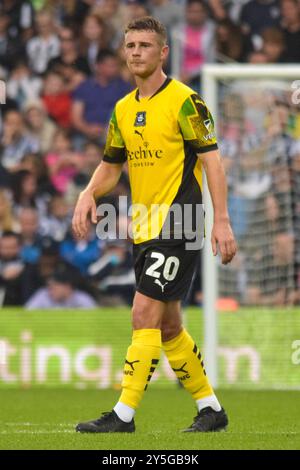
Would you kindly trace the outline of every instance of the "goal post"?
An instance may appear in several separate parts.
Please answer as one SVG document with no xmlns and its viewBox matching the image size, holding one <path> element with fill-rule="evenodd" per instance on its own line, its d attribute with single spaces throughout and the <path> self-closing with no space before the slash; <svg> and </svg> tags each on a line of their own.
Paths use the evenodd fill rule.
<svg viewBox="0 0 300 470">
<path fill-rule="evenodd" d="M 216 305 L 218 297 L 218 275 L 217 260 L 213 256 L 211 247 L 210 236 L 213 224 L 213 211 L 212 204 L 206 181 L 205 174 L 203 177 L 203 192 L 205 209 L 206 239 L 204 246 L 202 269 L 203 291 L 204 341 L 205 365 L 211 382 L 214 388 L 218 386 L 218 314 Z M 232 80 L 247 80 L 251 81 L 268 80 L 287 80 L 290 82 L 292 91 L 292 83 L 298 84 L 295 80 L 300 80 L 300 66 L 296 65 L 246 65 L 232 64 L 228 65 L 208 64 L 203 67 L 202 75 L 201 94 L 208 106 L 215 122 L 216 131 L 218 136 L 218 125 L 220 124 L 218 99 L 219 91 L 219 83 Z"/>
</svg>

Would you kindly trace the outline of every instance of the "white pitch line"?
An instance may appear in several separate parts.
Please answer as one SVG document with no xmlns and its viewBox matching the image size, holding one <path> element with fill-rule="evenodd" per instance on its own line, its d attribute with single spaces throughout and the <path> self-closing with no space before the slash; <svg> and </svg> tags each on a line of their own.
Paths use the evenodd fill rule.
<svg viewBox="0 0 300 470">
<path fill-rule="evenodd" d="M 40 423 L 20 422 L 0 422 L 2 425 L 7 426 L 31 426 L 33 427 L 38 426 L 42 427 L 45 426 L 49 426 L 54 427 L 52 426 L 68 427 L 72 427 L 76 425 L 73 423 L 44 423 Z"/>
<path fill-rule="evenodd" d="M 4 435 L 4 434 L 8 435 L 13 434 L 49 434 L 68 433 L 74 433 L 75 435 L 75 428 L 74 430 L 70 430 L 64 429 L 66 430 L 59 429 L 61 430 L 38 430 L 34 431 L 28 430 L 20 430 L 4 431 L 0 431 L 0 435 Z"/>
</svg>

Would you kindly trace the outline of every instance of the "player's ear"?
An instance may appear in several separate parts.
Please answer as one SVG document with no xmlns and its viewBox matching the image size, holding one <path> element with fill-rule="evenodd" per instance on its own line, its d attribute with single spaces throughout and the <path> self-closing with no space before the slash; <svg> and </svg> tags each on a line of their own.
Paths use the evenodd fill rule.
<svg viewBox="0 0 300 470">
<path fill-rule="evenodd" d="M 161 58 L 163 61 L 168 57 L 169 51 L 169 47 L 168 45 L 164 45 L 162 48 L 161 53 Z"/>
</svg>

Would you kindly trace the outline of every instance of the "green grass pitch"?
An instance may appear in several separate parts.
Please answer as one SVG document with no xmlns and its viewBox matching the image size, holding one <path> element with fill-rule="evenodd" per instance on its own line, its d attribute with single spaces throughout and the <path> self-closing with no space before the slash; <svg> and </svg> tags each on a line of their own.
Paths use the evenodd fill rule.
<svg viewBox="0 0 300 470">
<path fill-rule="evenodd" d="M 227 432 L 207 434 L 181 434 L 180 430 L 191 424 L 195 411 L 193 401 L 185 391 L 176 387 L 168 390 L 149 387 L 136 417 L 136 434 L 110 434 L 82 435 L 74 432 L 74 426 L 79 421 L 96 418 L 104 411 L 109 411 L 119 396 L 119 392 L 106 390 L 100 391 L 91 390 L 83 391 L 50 389 L 38 390 L 0 390 L 1 411 L 0 416 L 0 449 L 102 449 L 106 450 L 123 449 L 142 449 L 146 450 L 171 449 L 296 449 L 300 449 L 300 391 L 218 391 L 218 395 L 229 415 L 230 425 Z"/>
</svg>

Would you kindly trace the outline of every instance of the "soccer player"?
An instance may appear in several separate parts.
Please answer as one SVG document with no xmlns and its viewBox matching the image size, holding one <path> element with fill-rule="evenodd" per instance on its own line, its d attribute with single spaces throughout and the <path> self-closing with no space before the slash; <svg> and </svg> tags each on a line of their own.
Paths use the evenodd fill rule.
<svg viewBox="0 0 300 470">
<path fill-rule="evenodd" d="M 219 250 L 223 264 L 229 263 L 235 255 L 236 245 L 230 224 L 226 203 L 227 195 L 226 182 L 213 127 L 213 120 L 203 100 L 190 88 L 174 79 L 167 77 L 163 71 L 163 65 L 168 53 L 165 27 L 153 17 L 145 17 L 130 22 L 125 31 L 125 48 L 128 67 L 136 79 L 137 89 L 117 102 L 111 118 L 103 161 L 95 171 L 86 189 L 80 194 L 73 217 L 73 228 L 78 237 L 83 237 L 87 229 L 87 217 L 91 214 L 92 222 L 97 223 L 95 198 L 105 194 L 112 190 L 119 180 L 124 162 L 128 162 L 133 205 L 143 205 L 147 210 L 142 216 L 137 212 L 133 211 L 133 220 L 138 220 L 133 235 L 134 239 L 133 250 L 137 286 L 132 309 L 133 340 L 128 349 L 125 362 L 121 396 L 112 411 L 105 413 L 98 419 L 78 424 L 76 430 L 80 432 L 135 432 L 134 415 L 156 367 L 163 349 L 172 368 L 183 385 L 196 401 L 198 413 L 192 425 L 184 431 L 191 432 L 206 432 L 224 430 L 228 423 L 227 415 L 221 406 L 208 380 L 200 351 L 192 338 L 182 325 L 181 314 L 181 302 L 189 288 L 197 264 L 200 247 L 188 249 L 183 224 L 176 219 L 165 232 L 170 234 L 168 240 L 162 233 L 172 205 L 201 207 L 202 199 L 201 168 L 205 169 L 214 209 L 214 223 L 211 237 L 212 249 L 215 256 Z M 162 211 L 161 217 L 152 225 L 151 212 L 156 205 L 167 207 L 169 211 Z M 183 236 L 179 239 L 174 236 L 182 229 Z"/>
</svg>

